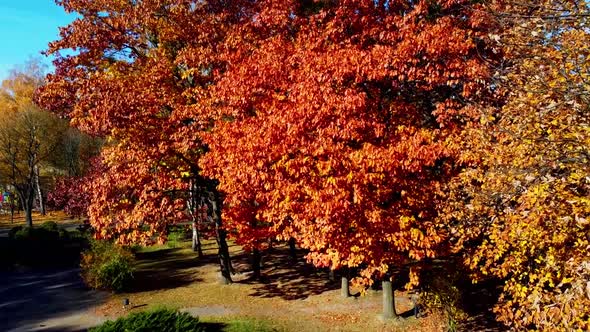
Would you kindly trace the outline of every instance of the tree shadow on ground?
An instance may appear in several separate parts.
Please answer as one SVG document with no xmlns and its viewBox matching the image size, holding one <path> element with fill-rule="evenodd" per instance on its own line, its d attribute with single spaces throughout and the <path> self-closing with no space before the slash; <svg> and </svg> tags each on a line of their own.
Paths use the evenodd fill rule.
<svg viewBox="0 0 590 332">
<path fill-rule="evenodd" d="M 470 277 L 470 271 L 465 268 L 459 257 L 451 257 L 446 259 L 436 259 L 429 262 L 428 268 L 423 271 L 420 286 L 421 290 L 434 294 L 444 301 L 442 304 L 454 307 L 467 314 L 467 319 L 459 321 L 457 329 L 463 331 L 472 331 L 493 332 L 506 331 L 507 327 L 497 321 L 492 309 L 497 302 L 501 291 L 501 283 L 497 280 L 491 280 L 481 281 L 474 284 Z"/>
<path fill-rule="evenodd" d="M 293 300 L 304 299 L 310 296 L 320 294 L 327 291 L 337 289 L 338 285 L 334 282 L 329 280 L 328 273 L 305 262 L 302 252 L 298 252 L 297 259 L 293 260 L 289 253 L 288 248 L 282 247 L 275 247 L 270 253 L 266 253 L 263 257 L 261 267 L 261 275 L 260 279 L 249 279 L 238 282 L 253 285 L 253 292 L 248 295 L 258 297 L 269 298 L 278 297 L 288 300 Z M 250 271 L 250 257 L 245 253 L 232 257 L 236 270 L 242 270 Z"/>
<path fill-rule="evenodd" d="M 208 255 L 198 260 L 196 255 L 187 254 L 187 249 L 179 248 L 171 248 L 167 249 L 162 249 L 150 252 L 136 253 L 137 263 L 137 268 L 134 274 L 135 279 L 129 293 L 170 289 L 189 285 L 194 282 L 204 281 L 199 276 L 198 267 L 215 262 L 215 256 Z"/>
<path fill-rule="evenodd" d="M 469 315 L 468 319 L 459 325 L 460 330 L 470 331 L 495 332 L 506 331 L 508 328 L 496 320 L 495 315 L 492 311 L 493 306 L 497 303 L 501 290 L 500 282 L 493 280 L 488 281 L 475 284 L 470 283 L 462 286 L 462 309 Z"/>
<path fill-rule="evenodd" d="M 402 318 L 409 318 L 413 317 L 417 318 L 420 317 L 424 317 L 417 314 L 419 313 L 414 309 L 416 308 L 412 308 L 398 314 L 399 317 Z"/>
</svg>

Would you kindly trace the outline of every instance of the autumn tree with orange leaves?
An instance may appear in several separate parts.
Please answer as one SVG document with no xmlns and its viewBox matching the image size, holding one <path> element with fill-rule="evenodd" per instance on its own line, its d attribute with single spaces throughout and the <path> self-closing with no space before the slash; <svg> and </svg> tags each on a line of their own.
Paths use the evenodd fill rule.
<svg viewBox="0 0 590 332">
<path fill-rule="evenodd" d="M 57 1 L 67 12 L 76 12 L 81 16 L 68 26 L 61 29 L 60 40 L 50 44 L 47 53 L 56 55 L 55 73 L 48 76 L 48 82 L 38 93 L 38 103 L 71 120 L 73 125 L 88 133 L 105 138 L 105 145 L 102 151 L 100 173 L 90 176 L 91 181 L 84 186 L 91 196 L 88 212 L 90 222 L 96 229 L 98 238 L 115 239 L 121 243 L 151 243 L 165 240 L 169 225 L 188 219 L 187 203 L 191 181 L 198 181 L 202 195 L 214 199 L 215 183 L 199 175 L 197 160 L 203 149 L 197 133 L 210 126 L 207 118 L 186 115 L 195 99 L 182 95 L 188 85 L 208 85 L 212 79 L 205 77 L 187 82 L 185 71 L 187 67 L 181 62 L 183 47 L 199 42 L 214 46 L 216 24 L 222 25 L 220 19 L 229 8 L 216 4 L 218 18 L 207 8 L 197 8 L 189 1 L 164 2 L 158 1 L 127 2 L 123 1 L 64 1 Z M 218 217 L 217 237 L 219 241 L 222 271 L 225 279 L 231 281 L 225 232 Z M 76 55 L 61 55 L 62 50 L 75 49 Z M 210 210 L 222 206 L 209 200 Z"/>
<path fill-rule="evenodd" d="M 314 1 L 170 1 L 60 0 L 65 9 L 81 16 L 61 31 L 61 39 L 51 44 L 47 53 L 57 55 L 55 74 L 49 75 L 47 85 L 39 92 L 39 103 L 67 117 L 80 129 L 108 138 L 102 157 L 107 170 L 91 183 L 90 220 L 100 237 L 115 238 L 124 243 L 164 238 L 166 226 L 186 217 L 187 198 L 177 193 L 186 192 L 192 180 L 200 182 L 205 193 L 215 193 L 213 210 L 220 212 L 222 195 L 224 226 L 217 212 L 219 240 L 227 230 L 246 250 L 262 250 L 268 238 L 295 239 L 316 266 L 360 269 L 356 282 L 365 286 L 380 277 L 388 288 L 395 269 L 411 263 L 411 284 L 416 284 L 420 262 L 448 252 L 448 228 L 439 222 L 438 206 L 445 197 L 441 190 L 462 168 L 465 160 L 460 142 L 468 125 L 480 121 L 479 104 L 490 104 L 494 93 L 490 85 L 493 65 L 500 56 L 488 37 L 496 29 L 478 1 L 374 1 L 370 0 Z M 225 278 L 230 280 L 227 256 L 220 255 Z M 384 314 L 395 315 L 391 296 Z M 75 49 L 76 55 L 59 55 L 66 49 Z"/>
<path fill-rule="evenodd" d="M 225 214 L 230 229 L 235 230 L 238 243 L 253 250 L 265 244 L 261 240 L 273 234 L 284 240 L 295 238 L 300 246 L 309 250 L 308 259 L 316 265 L 334 269 L 359 268 L 361 273 L 354 281 L 367 286 L 375 277 L 385 280 L 385 289 L 395 268 L 410 264 L 418 269 L 420 261 L 446 253 L 447 232 L 437 221 L 437 207 L 444 196 L 439 190 L 462 168 L 460 143 L 465 125 L 479 121 L 478 104 L 491 100 L 489 65 L 499 56 L 488 44 L 489 27 L 483 7 L 467 1 L 437 2 L 320 1 L 316 2 L 269 2 L 258 13 L 255 20 L 232 32 L 230 48 L 217 54 L 228 63 L 214 85 L 208 88 L 209 98 L 202 98 L 201 107 L 217 115 L 213 130 L 202 135 L 210 150 L 200 161 L 206 175 L 220 179 L 220 188 L 227 195 Z M 199 89 L 186 92 L 197 98 L 204 93 Z M 415 268 L 411 274 L 411 285 L 417 282 Z M 396 314 L 390 304 L 385 316 Z"/>
</svg>

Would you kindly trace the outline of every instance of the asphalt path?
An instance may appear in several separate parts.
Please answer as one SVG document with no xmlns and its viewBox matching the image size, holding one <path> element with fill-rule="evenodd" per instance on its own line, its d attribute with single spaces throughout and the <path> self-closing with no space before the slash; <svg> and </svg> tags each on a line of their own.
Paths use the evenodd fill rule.
<svg viewBox="0 0 590 332">
<path fill-rule="evenodd" d="M 107 293 L 90 290 L 84 285 L 79 275 L 80 270 L 76 268 L 63 270 L 23 271 L 0 272 L 0 331 L 12 332 L 21 331 L 85 331 L 87 328 L 101 324 L 105 319 L 96 315 L 92 309 L 103 303 L 107 296 Z"/>
</svg>

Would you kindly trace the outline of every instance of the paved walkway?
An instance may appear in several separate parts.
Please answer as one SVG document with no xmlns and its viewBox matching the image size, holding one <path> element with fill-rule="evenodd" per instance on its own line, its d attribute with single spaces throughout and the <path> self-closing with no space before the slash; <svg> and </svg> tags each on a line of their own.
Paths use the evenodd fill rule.
<svg viewBox="0 0 590 332">
<path fill-rule="evenodd" d="M 84 286 L 79 275 L 79 269 L 71 269 L 67 270 L 57 270 L 14 272 L 0 272 L 0 330 L 9 332 L 24 331 L 84 331 L 90 327 L 98 325 L 105 319 L 93 314 L 92 308 L 101 304 L 107 297 L 106 293 L 89 290 Z"/>
</svg>

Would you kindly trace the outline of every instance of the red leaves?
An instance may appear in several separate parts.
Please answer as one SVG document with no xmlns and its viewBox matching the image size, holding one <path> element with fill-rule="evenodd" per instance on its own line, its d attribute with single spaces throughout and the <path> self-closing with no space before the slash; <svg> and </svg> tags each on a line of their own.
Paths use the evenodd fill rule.
<svg viewBox="0 0 590 332">
<path fill-rule="evenodd" d="M 176 206 L 161 192 L 183 189 L 182 172 L 195 172 L 197 161 L 207 176 L 219 179 L 225 198 L 224 214 L 229 231 L 246 247 L 260 246 L 267 237 L 296 238 L 319 265 L 346 266 L 367 265 L 364 277 L 373 272 L 385 273 L 389 265 L 435 255 L 445 237 L 435 225 L 438 187 L 452 175 L 458 153 L 452 142 L 468 119 L 458 117 L 467 105 L 486 97 L 486 46 L 474 42 L 488 32 L 471 28 L 471 4 L 444 3 L 436 14 L 429 1 L 384 4 L 372 1 L 314 2 L 313 6 L 290 1 L 245 2 L 210 1 L 191 6 L 181 1 L 166 1 L 166 7 L 150 1 L 124 5 L 105 0 L 91 2 L 80 0 L 66 2 L 68 8 L 86 12 L 49 51 L 72 47 L 85 48 L 80 55 L 56 61 L 57 69 L 39 99 L 53 108 L 66 107 L 65 113 L 81 128 L 109 137 L 112 146 L 103 153 L 109 168 L 97 185 L 91 210 L 96 225 L 122 236 L 124 242 L 138 236 L 139 225 L 150 225 L 147 234 L 156 234 L 176 212 Z M 69 96 L 73 103 L 63 105 L 56 96 Z M 205 142 L 208 152 L 201 158 Z"/>
<path fill-rule="evenodd" d="M 455 122 L 466 104 L 455 101 L 461 98 L 472 98 L 474 94 L 464 94 L 459 85 L 485 77 L 488 67 L 476 53 L 473 38 L 481 33 L 459 24 L 456 16 L 444 16 L 431 22 L 418 18 L 426 10 L 422 2 L 415 9 L 413 21 L 350 4 L 328 9 L 299 27 L 298 31 L 276 44 L 277 38 L 261 39 L 251 46 L 252 57 L 236 59 L 215 86 L 216 97 L 225 101 L 227 114 L 234 116 L 229 123 L 221 120 L 206 139 L 211 151 L 200 162 L 206 173 L 220 179 L 222 188 L 227 194 L 227 213 L 232 226 L 239 228 L 238 238 L 251 240 L 261 226 L 252 227 L 251 218 L 267 222 L 285 239 L 294 235 L 303 246 L 312 250 L 310 258 L 317 264 L 337 266 L 367 264 L 367 270 L 386 272 L 388 264 L 399 264 L 408 260 L 434 256 L 446 236 L 435 226 L 437 190 L 452 172 L 451 160 L 459 155 L 451 143 L 460 128 L 460 122 Z M 254 208 L 246 219 L 242 213 L 233 213 L 244 206 Z M 479 89 L 478 98 L 486 95 L 485 85 L 473 84 L 471 89 Z M 374 41 L 386 38 L 393 41 L 393 45 L 382 45 Z M 470 17 L 467 6 L 462 14 Z"/>
</svg>

